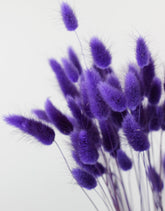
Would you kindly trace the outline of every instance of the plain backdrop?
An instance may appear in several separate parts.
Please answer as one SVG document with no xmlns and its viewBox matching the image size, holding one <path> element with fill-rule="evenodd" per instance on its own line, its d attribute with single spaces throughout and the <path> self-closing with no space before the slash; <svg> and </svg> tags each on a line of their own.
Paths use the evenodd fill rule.
<svg viewBox="0 0 165 211">
<path fill-rule="evenodd" d="M 74 32 L 68 32 L 63 25 L 60 14 L 60 1 L 56 0 L 0 0 L 0 119 L 0 210 L 7 211 L 66 211 L 64 210 L 75 211 L 94 210 L 88 200 L 73 180 L 55 144 L 51 146 L 43 146 L 31 137 L 28 137 L 3 122 L 3 115 L 14 113 L 26 115 L 32 117 L 31 108 L 43 108 L 46 98 L 50 97 L 55 104 L 66 113 L 68 113 L 64 100 L 60 92 L 55 78 L 48 64 L 48 59 L 53 57 L 59 60 L 67 55 L 67 46 L 72 45 L 83 62 L 80 46 Z M 156 70 L 162 77 L 165 58 L 165 15 L 164 11 L 165 5 L 165 0 L 68 0 L 74 9 L 79 21 L 79 27 L 77 31 L 82 44 L 84 53 L 89 66 L 91 63 L 91 55 L 88 47 L 88 43 L 91 37 L 96 35 L 103 40 L 112 54 L 112 65 L 117 72 L 118 76 L 122 79 L 127 70 L 127 66 L 130 61 L 135 61 L 135 40 L 139 35 L 144 36 L 152 52 L 156 62 Z M 69 152 L 70 148 L 68 138 L 57 133 L 56 140 L 61 146 L 65 154 L 71 165 L 73 165 Z M 100 211 L 105 210 L 100 206 Z"/>
</svg>

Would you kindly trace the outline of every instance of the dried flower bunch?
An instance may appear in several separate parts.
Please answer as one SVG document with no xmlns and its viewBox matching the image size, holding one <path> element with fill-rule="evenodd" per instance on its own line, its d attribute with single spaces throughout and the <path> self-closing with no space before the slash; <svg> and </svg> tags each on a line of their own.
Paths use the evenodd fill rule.
<svg viewBox="0 0 165 211">
<path fill-rule="evenodd" d="M 54 59 L 50 59 L 49 63 L 57 79 L 62 92 L 66 100 L 72 116 L 64 115 L 48 98 L 46 102 L 44 110 L 37 109 L 33 110 L 38 120 L 32 119 L 19 115 L 10 115 L 5 117 L 5 121 L 9 124 L 38 139 L 42 144 L 49 145 L 56 141 L 55 138 L 54 126 L 63 134 L 69 136 L 71 143 L 71 153 L 77 167 L 72 168 L 67 164 L 70 171 L 74 178 L 93 204 L 96 210 L 99 210 L 96 202 L 92 201 L 85 189 L 94 190 L 102 200 L 107 210 L 127 211 L 138 210 L 133 205 L 132 196 L 135 192 L 136 198 L 134 203 L 139 204 L 139 210 L 163 210 L 163 179 L 165 167 L 165 159 L 163 159 L 162 140 L 162 135 L 157 145 L 159 154 L 157 154 L 153 145 L 152 132 L 160 130 L 161 135 L 165 128 L 165 101 L 160 104 L 160 99 L 164 93 L 162 81 L 156 75 L 154 61 L 143 37 L 139 37 L 136 41 L 136 59 L 137 63 L 128 65 L 128 69 L 123 86 L 111 66 L 112 57 L 109 51 L 100 39 L 96 37 L 92 37 L 89 44 L 93 61 L 91 68 L 83 67 L 77 55 L 71 46 L 68 49 L 68 58 L 62 58 L 62 65 Z M 78 21 L 71 7 L 64 1 L 61 5 L 61 15 L 67 31 L 75 31 L 78 26 Z M 158 166 L 154 158 L 154 151 L 158 159 Z"/>
</svg>

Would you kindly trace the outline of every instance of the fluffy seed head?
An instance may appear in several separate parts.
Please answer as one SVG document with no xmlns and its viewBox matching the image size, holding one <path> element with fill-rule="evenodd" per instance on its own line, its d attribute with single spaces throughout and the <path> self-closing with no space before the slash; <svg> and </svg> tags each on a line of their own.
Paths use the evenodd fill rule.
<svg viewBox="0 0 165 211">
<path fill-rule="evenodd" d="M 103 119 L 107 118 L 108 114 L 109 114 L 109 110 L 108 106 L 105 102 L 101 96 L 99 91 L 97 87 L 98 84 L 101 79 L 98 73 L 93 71 L 87 70 L 85 73 L 85 79 L 87 90 L 88 98 L 90 106 L 91 111 L 95 117 L 99 119 Z"/>
<path fill-rule="evenodd" d="M 45 104 L 45 110 L 47 115 L 50 120 L 56 127 L 60 132 L 66 135 L 70 134 L 73 130 L 73 126 L 72 124 L 65 115 L 60 112 L 51 102 L 48 98 Z"/>
<path fill-rule="evenodd" d="M 49 116 L 47 116 L 45 111 L 41 109 L 33 109 L 32 111 L 38 118 L 47 122 L 50 122 L 49 118 L 47 117 Z"/>
<path fill-rule="evenodd" d="M 106 170 L 105 169 L 105 168 L 102 164 L 98 162 L 94 165 L 83 164 L 80 159 L 76 151 L 74 151 L 73 150 L 72 155 L 73 158 L 76 162 L 81 168 L 95 177 L 98 177 L 104 174 Z"/>
<path fill-rule="evenodd" d="M 78 168 L 76 168 L 72 170 L 72 174 L 75 179 L 80 186 L 89 190 L 92 189 L 94 189 L 97 185 L 96 179 L 90 174 Z"/>
<path fill-rule="evenodd" d="M 62 61 L 64 68 L 65 72 L 70 80 L 75 83 L 76 82 L 78 81 L 78 76 L 79 76 L 77 68 L 71 63 L 66 59 L 64 58 L 63 57 Z"/>
<path fill-rule="evenodd" d="M 111 61 L 111 56 L 109 52 L 104 45 L 97 37 L 93 37 L 90 41 L 90 47 L 92 55 L 95 65 L 99 67 L 105 69 L 103 68 L 107 68 L 110 65 Z"/>
<path fill-rule="evenodd" d="M 148 99 L 150 103 L 155 105 L 156 104 L 159 102 L 161 95 L 161 80 L 159 79 L 160 78 L 154 77 L 152 81 L 149 93 Z"/>
<path fill-rule="evenodd" d="M 34 137 L 43 144 L 45 145 L 49 145 L 53 143 L 55 137 L 55 133 L 54 133 L 53 129 L 46 125 L 40 122 L 33 119 L 31 119 L 24 117 L 20 115 L 10 115 L 5 117 L 5 120 L 8 124 L 13 126 L 30 135 Z"/>
<path fill-rule="evenodd" d="M 141 91 L 139 82 L 137 78 L 134 73 L 133 73 L 129 71 L 126 76 L 125 81 L 125 94 L 128 108 L 131 110 L 135 110 L 138 105 L 140 104 L 141 100 Z"/>
<path fill-rule="evenodd" d="M 125 152 L 120 149 L 118 150 L 117 151 L 117 157 L 119 165 L 122 170 L 126 171 L 132 168 L 132 163 L 131 159 L 127 156 Z"/>
<path fill-rule="evenodd" d="M 91 143 L 90 138 L 88 135 L 87 131 L 83 130 L 81 130 L 79 134 L 79 147 L 78 151 L 79 153 L 79 157 L 82 162 L 82 163 L 87 164 L 96 164 L 97 161 L 99 156 L 97 150 L 93 144 Z"/>
<path fill-rule="evenodd" d="M 122 123 L 124 133 L 127 138 L 128 142 L 132 147 L 135 151 L 143 151 L 148 149 L 149 147 L 149 142 L 147 137 L 141 129 L 139 125 L 135 120 L 134 118 L 131 114 L 127 114 L 123 121 L 123 125 Z"/>
<path fill-rule="evenodd" d="M 126 108 L 126 99 L 124 93 L 120 90 L 112 86 L 111 86 L 104 82 L 100 82 L 98 86 L 99 90 L 101 94 L 101 95 L 105 101 L 111 108 L 114 111 L 119 112 L 123 112 Z"/>
<path fill-rule="evenodd" d="M 141 37 L 140 36 L 137 40 L 136 45 L 136 59 L 138 64 L 142 69 L 145 66 L 147 66 L 149 62 L 150 54 L 147 46 L 144 39 Z"/>
<path fill-rule="evenodd" d="M 53 71 L 56 75 L 56 77 L 58 81 L 60 87 L 64 95 L 65 96 L 69 95 L 73 97 L 78 96 L 79 94 L 76 88 L 68 78 L 65 73 L 63 69 L 59 63 L 55 60 L 50 58 L 49 63 Z"/>
<path fill-rule="evenodd" d="M 147 172 L 149 180 L 150 180 L 152 187 L 153 191 L 157 192 L 161 192 L 163 189 L 164 185 L 162 180 L 160 176 L 156 171 L 154 167 L 150 166 L 148 168 L 148 172 Z"/>
<path fill-rule="evenodd" d="M 69 58 L 72 63 L 77 69 L 80 75 L 82 72 L 82 68 L 78 57 L 72 47 L 69 47 L 68 50 L 68 54 Z"/>
<path fill-rule="evenodd" d="M 71 9 L 70 5 L 65 2 L 62 2 L 61 7 L 61 12 L 62 18 L 66 28 L 68 31 L 72 31 L 76 30 L 76 29 L 78 26 L 78 22 L 76 17 L 74 13 L 72 7 Z"/>
<path fill-rule="evenodd" d="M 90 128 L 92 123 L 91 120 L 92 119 L 90 119 L 85 115 L 83 113 L 78 105 L 72 97 L 67 97 L 68 107 L 69 107 L 71 112 L 72 112 L 72 114 L 75 118 L 76 119 L 78 124 L 81 129 L 86 129 Z"/>
</svg>

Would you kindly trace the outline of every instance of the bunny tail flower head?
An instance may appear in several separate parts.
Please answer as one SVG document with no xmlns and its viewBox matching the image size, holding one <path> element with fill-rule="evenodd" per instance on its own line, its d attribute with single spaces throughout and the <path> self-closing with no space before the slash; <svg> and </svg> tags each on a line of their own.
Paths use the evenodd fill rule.
<svg viewBox="0 0 165 211">
<path fill-rule="evenodd" d="M 61 13 L 63 20 L 64 23 L 66 28 L 67 28 L 68 31 L 72 31 L 76 30 L 76 29 L 78 26 L 78 22 L 76 17 L 74 13 L 72 7 L 71 9 L 70 5 L 65 2 L 64 1 L 61 5 Z"/>
<path fill-rule="evenodd" d="M 90 174 L 80 169 L 73 169 L 72 172 L 72 174 L 75 179 L 80 186 L 90 190 L 91 189 L 95 188 L 97 185 L 97 183 L 94 177 Z"/>
<path fill-rule="evenodd" d="M 5 117 L 5 120 L 8 124 L 13 126 L 19 129 L 25 133 L 34 137 L 42 143 L 42 144 L 49 145 L 53 143 L 55 137 L 55 133 L 54 133 L 53 129 L 42 123 L 33 119 L 31 119 L 18 115 L 10 115 Z"/>
<path fill-rule="evenodd" d="M 112 55 L 108 49 L 107 45 L 100 40 L 97 36 L 93 36 L 88 43 L 90 51 L 90 55 L 91 63 L 87 63 L 88 59 L 88 55 L 84 54 L 84 49 L 78 34 L 76 31 L 76 38 L 80 44 L 81 51 L 81 55 L 78 55 L 71 45 L 69 46 L 66 53 L 60 61 L 53 58 L 49 59 L 49 65 L 52 70 L 60 88 L 59 94 L 61 94 L 66 102 L 66 106 L 65 110 L 57 106 L 48 97 L 42 109 L 34 108 L 32 112 L 36 119 L 29 118 L 19 115 L 9 115 L 4 118 L 5 122 L 10 125 L 35 138 L 44 145 L 50 145 L 54 142 L 58 148 L 67 165 L 70 174 L 76 183 L 83 191 L 92 204 L 96 211 L 135 211 L 139 210 L 148 211 L 161 211 L 165 210 L 165 205 L 164 201 L 165 193 L 164 189 L 165 169 L 165 144 L 163 138 L 163 133 L 165 130 L 165 92 L 162 88 L 165 83 L 157 74 L 157 70 L 154 59 L 144 38 L 140 36 L 136 39 L 135 48 L 135 63 L 130 62 L 126 68 L 125 73 L 117 73 L 112 62 Z M 63 23 L 68 31 L 74 31 L 79 27 L 77 18 L 74 11 L 68 3 L 62 1 L 60 10 Z M 57 136 L 55 141 L 55 134 L 56 130 L 61 133 L 61 137 L 65 137 L 70 155 L 64 154 Z M 96 195 L 100 200 L 92 200 Z M 89 190 L 94 192 L 89 196 Z M 121 80 L 121 74 L 125 77 Z M 59 100 L 56 92 L 56 100 Z"/>
</svg>

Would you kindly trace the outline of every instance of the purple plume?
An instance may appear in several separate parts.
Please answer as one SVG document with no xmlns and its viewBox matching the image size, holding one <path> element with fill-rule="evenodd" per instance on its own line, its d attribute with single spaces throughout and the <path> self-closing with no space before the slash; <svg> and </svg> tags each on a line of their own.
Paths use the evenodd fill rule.
<svg viewBox="0 0 165 211">
<path fill-rule="evenodd" d="M 67 28 L 68 31 L 72 31 L 76 30 L 76 29 L 78 26 L 78 22 L 76 17 L 74 13 L 72 7 L 71 9 L 70 5 L 65 2 L 62 2 L 61 7 L 61 13 L 63 20 L 64 23 L 66 28 Z"/>
<path fill-rule="evenodd" d="M 79 134 L 79 146 L 78 151 L 79 157 L 82 162 L 82 163 L 87 164 L 96 164 L 96 163 L 98 159 L 99 155 L 96 148 L 95 149 L 95 145 L 92 144 L 90 140 L 90 136 L 89 138 L 87 131 L 83 130 L 81 130 Z"/>
<path fill-rule="evenodd" d="M 64 68 L 65 72 L 70 80 L 75 83 L 76 82 L 78 81 L 79 74 L 77 69 L 72 63 L 67 60 L 68 59 L 63 58 L 62 61 Z"/>
<path fill-rule="evenodd" d="M 85 115 L 83 113 L 78 105 L 72 97 L 67 97 L 68 107 L 69 107 L 71 111 L 73 116 L 74 116 L 77 121 L 78 124 L 81 129 L 87 129 L 91 127 L 92 122 L 90 118 L 89 118 Z"/>
<path fill-rule="evenodd" d="M 70 134 L 73 130 L 73 126 L 72 124 L 65 115 L 60 112 L 51 102 L 48 98 L 45 104 L 45 110 L 47 115 L 50 120 L 56 127 L 60 132 L 66 135 Z"/>
<path fill-rule="evenodd" d="M 82 163 L 76 151 L 72 151 L 72 156 L 73 158 L 76 162 L 81 168 L 95 177 L 98 177 L 104 174 L 106 170 L 105 169 L 105 168 L 101 163 L 97 162 L 96 164 L 92 165 Z"/>
<path fill-rule="evenodd" d="M 117 157 L 120 168 L 125 171 L 130 170 L 132 167 L 132 163 L 131 159 L 127 156 L 125 152 L 119 149 L 118 151 L 117 149 Z"/>
<path fill-rule="evenodd" d="M 46 125 L 40 122 L 33 119 L 31 119 L 24 117 L 20 115 L 10 115 L 5 117 L 5 120 L 8 124 L 13 126 L 28 134 L 29 135 L 33 136 L 35 138 L 40 142 L 45 145 L 49 145 L 53 143 L 55 137 L 55 133 L 54 133 L 53 129 Z"/>
<path fill-rule="evenodd" d="M 32 111 L 38 118 L 47 122 L 51 122 L 50 121 L 45 111 L 41 109 L 33 109 Z"/>
<path fill-rule="evenodd" d="M 111 56 L 109 52 L 104 45 L 97 37 L 93 37 L 90 41 L 90 47 L 92 55 L 95 65 L 99 67 L 105 69 L 103 68 L 107 68 L 110 65 L 111 61 Z"/>
<path fill-rule="evenodd" d="M 153 191 L 160 192 L 163 190 L 164 185 L 162 180 L 160 176 L 156 171 L 154 167 L 149 166 L 148 168 L 148 172 L 147 172 L 149 180 L 150 180 L 152 187 Z"/>
<path fill-rule="evenodd" d="M 150 145 L 147 137 L 144 133 L 139 125 L 135 120 L 133 116 L 131 114 L 127 114 L 123 121 L 123 129 L 124 133 L 128 140 L 128 142 L 132 147 L 135 151 L 143 151 L 148 149 Z"/>
<path fill-rule="evenodd" d="M 123 112 L 126 108 L 126 99 L 124 93 L 120 90 L 116 88 L 111 86 L 104 82 L 100 82 L 98 86 L 99 90 L 101 94 L 101 95 L 105 101 L 111 108 L 114 111 L 119 112 Z"/>
<path fill-rule="evenodd" d="M 64 95 L 64 96 L 71 95 L 73 97 L 78 96 L 79 94 L 76 87 L 72 83 L 68 78 L 65 73 L 63 69 L 59 63 L 55 60 L 54 59 L 50 59 L 49 62 L 52 69 L 56 75 L 56 77 L 58 81 L 60 87 Z"/>
<path fill-rule="evenodd" d="M 68 54 L 69 58 L 72 63 L 77 69 L 80 75 L 82 72 L 82 68 L 78 57 L 72 47 L 69 47 L 68 50 Z"/>
<path fill-rule="evenodd" d="M 88 98 L 90 106 L 91 111 L 96 118 L 101 119 L 106 119 L 109 114 L 109 110 L 108 106 L 105 102 L 101 96 L 99 91 L 97 87 L 98 84 L 101 79 L 100 78 L 99 74 L 93 71 L 89 70 L 88 69 L 85 73 L 85 79 L 87 90 Z"/>
<path fill-rule="evenodd" d="M 97 185 L 96 179 L 90 174 L 85 171 L 82 170 L 78 168 L 76 168 L 72 170 L 72 174 L 75 179 L 80 186 L 89 190 L 92 189 L 94 189 Z"/>
<path fill-rule="evenodd" d="M 141 37 L 140 36 L 137 40 L 136 45 L 136 59 L 138 64 L 142 69 L 145 66 L 147 66 L 149 62 L 150 54 L 150 53 L 146 44 L 145 40 Z"/>
</svg>

